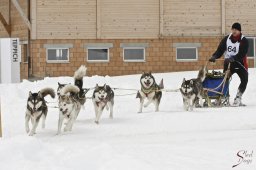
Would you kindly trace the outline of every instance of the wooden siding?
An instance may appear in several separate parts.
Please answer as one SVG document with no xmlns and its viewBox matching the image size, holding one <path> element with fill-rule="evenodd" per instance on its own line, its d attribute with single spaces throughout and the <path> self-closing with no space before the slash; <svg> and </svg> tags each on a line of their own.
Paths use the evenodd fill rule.
<svg viewBox="0 0 256 170">
<path fill-rule="evenodd" d="M 235 22 L 240 22 L 242 27 L 242 31 L 245 35 L 256 36 L 256 12 L 256 0 L 226 0 L 226 33 L 229 33 L 232 25 Z"/>
<path fill-rule="evenodd" d="M 63 0 L 59 1 L 45 0 L 38 0 L 37 3 L 36 16 L 37 22 L 36 29 L 37 27 L 36 35 L 37 39 L 91 39 L 96 38 L 96 1 L 88 0 Z"/>
<path fill-rule="evenodd" d="M 221 0 L 192 0 L 194 1 L 188 0 L 164 0 L 164 36 L 202 36 L 200 35 L 207 36 L 212 36 L 221 35 Z"/>
<path fill-rule="evenodd" d="M 101 30 L 100 34 L 102 39 L 111 38 L 129 38 L 127 39 L 134 38 L 158 38 L 159 34 L 159 0 L 128 0 L 130 1 L 124 0 L 100 0 L 100 15 L 101 15 L 100 20 L 100 26 Z"/>
<path fill-rule="evenodd" d="M 0 11 L 8 24 L 9 24 L 9 18 L 8 20 L 9 16 L 9 0 L 0 0 Z M 10 37 L 9 36 L 7 32 L 1 22 L 0 23 L 0 38 L 6 37 Z"/>
</svg>

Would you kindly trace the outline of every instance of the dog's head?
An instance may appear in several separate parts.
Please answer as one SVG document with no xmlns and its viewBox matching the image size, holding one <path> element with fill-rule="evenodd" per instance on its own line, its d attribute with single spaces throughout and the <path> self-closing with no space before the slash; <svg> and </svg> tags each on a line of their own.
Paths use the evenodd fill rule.
<svg viewBox="0 0 256 170">
<path fill-rule="evenodd" d="M 59 97 L 61 89 L 66 85 L 68 84 L 62 84 L 58 82 L 57 94 Z"/>
<path fill-rule="evenodd" d="M 145 88 L 150 88 L 155 82 L 155 80 L 152 74 L 151 73 L 151 72 L 147 73 L 143 73 L 140 79 L 141 85 Z"/>
<path fill-rule="evenodd" d="M 43 107 L 44 99 L 40 91 L 37 93 L 32 93 L 30 90 L 29 95 L 27 102 L 27 107 L 34 112 L 38 111 L 40 107 L 41 109 L 42 105 Z"/>
<path fill-rule="evenodd" d="M 97 83 L 96 85 L 93 96 L 94 96 L 94 98 L 98 101 L 105 101 L 107 96 L 107 86 L 105 83 L 103 86 L 99 86 Z"/>
<path fill-rule="evenodd" d="M 72 96 L 71 97 L 68 93 L 67 95 L 60 95 L 59 98 L 59 110 L 65 114 L 66 113 L 71 111 L 73 107 L 73 103 L 74 104 L 71 98 Z"/>
<path fill-rule="evenodd" d="M 193 90 L 193 85 L 194 87 L 193 83 L 194 84 L 193 80 L 185 80 L 185 78 L 184 78 L 180 89 L 182 92 L 182 93 L 186 94 L 192 92 Z"/>
</svg>

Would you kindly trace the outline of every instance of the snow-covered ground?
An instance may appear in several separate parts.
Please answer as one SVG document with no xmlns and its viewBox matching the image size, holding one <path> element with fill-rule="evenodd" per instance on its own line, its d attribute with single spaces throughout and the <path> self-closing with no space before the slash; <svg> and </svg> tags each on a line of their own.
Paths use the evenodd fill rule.
<svg viewBox="0 0 256 170">
<path fill-rule="evenodd" d="M 115 96 L 114 120 L 108 118 L 109 114 L 105 110 L 98 126 L 94 122 L 94 110 L 91 100 L 87 100 L 85 107 L 80 113 L 72 132 L 57 135 L 58 108 L 50 108 L 46 122 L 46 129 L 42 130 L 40 124 L 34 137 L 30 137 L 25 133 L 24 120 L 28 91 L 36 92 L 45 87 L 57 88 L 57 82 L 66 83 L 73 83 L 73 77 L 44 78 L 44 80 L 35 82 L 24 81 L 19 84 L 0 85 L 0 92 L 2 104 L 2 115 L 3 137 L 0 141 L 0 170 L 70 170 L 85 169 L 96 170 L 201 170 L 256 169 L 256 158 L 254 152 L 251 157 L 241 154 L 244 158 L 242 163 L 236 167 L 231 167 L 240 160 L 236 153 L 244 149 L 248 154 L 256 151 L 256 69 L 250 69 L 249 82 L 248 87 L 244 95 L 243 100 L 247 107 L 211 108 L 195 108 L 193 112 L 184 112 L 182 104 L 182 99 L 180 93 L 168 93 L 164 92 L 159 112 L 154 112 L 154 105 L 144 109 L 143 113 L 138 114 L 139 100 L 134 97 L 137 95 L 121 96 Z M 96 76 L 84 78 L 84 87 L 94 87 L 96 83 L 102 84 L 106 83 L 113 87 L 140 89 L 139 75 L 131 75 L 116 77 L 104 77 Z M 190 78 L 195 78 L 198 72 L 180 72 L 174 73 L 154 74 L 157 82 L 164 78 L 165 89 L 177 89 L 181 84 L 183 77 Z M 238 75 L 234 75 L 230 87 L 232 101 L 239 83 Z M 135 91 L 126 91 L 116 90 L 115 95 L 132 93 Z M 57 101 L 48 98 L 48 102 Z M 91 96 L 92 90 L 86 95 Z M 245 162 L 252 160 L 249 165 Z M 50 103 L 51 107 L 56 103 Z"/>
</svg>

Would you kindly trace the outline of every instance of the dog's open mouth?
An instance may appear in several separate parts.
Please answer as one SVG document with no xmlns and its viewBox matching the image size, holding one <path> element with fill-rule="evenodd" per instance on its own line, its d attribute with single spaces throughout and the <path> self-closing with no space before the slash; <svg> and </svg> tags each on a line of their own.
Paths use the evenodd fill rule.
<svg viewBox="0 0 256 170">
<path fill-rule="evenodd" d="M 104 101 L 106 99 L 103 97 L 99 97 L 99 98 L 100 101 Z"/>
<path fill-rule="evenodd" d="M 61 112 L 65 115 L 67 113 L 68 109 L 66 107 L 65 111 L 64 109 L 60 109 Z"/>
<path fill-rule="evenodd" d="M 144 83 L 147 87 L 150 86 L 150 81 L 145 81 Z"/>
</svg>

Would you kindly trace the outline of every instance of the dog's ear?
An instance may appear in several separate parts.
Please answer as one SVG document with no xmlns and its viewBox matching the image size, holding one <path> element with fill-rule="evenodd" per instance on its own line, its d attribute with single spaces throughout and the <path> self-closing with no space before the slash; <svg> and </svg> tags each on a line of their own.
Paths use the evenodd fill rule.
<svg viewBox="0 0 256 170">
<path fill-rule="evenodd" d="M 42 94 L 39 90 L 38 95 L 40 97 L 42 97 Z"/>
<path fill-rule="evenodd" d="M 149 71 L 149 75 L 152 75 L 151 71 Z"/>
<path fill-rule="evenodd" d="M 184 79 L 183 77 L 183 83 L 186 81 L 185 77 Z"/>
<path fill-rule="evenodd" d="M 60 86 L 61 85 L 58 81 L 58 86 Z"/>
<path fill-rule="evenodd" d="M 193 84 L 193 80 L 190 80 L 190 84 L 194 85 Z"/>
<path fill-rule="evenodd" d="M 107 86 L 108 85 L 104 84 L 104 90 L 107 90 Z"/>
<path fill-rule="evenodd" d="M 30 90 L 29 92 L 29 96 L 31 97 L 32 96 L 32 92 Z"/>
<path fill-rule="evenodd" d="M 99 88 L 98 84 L 96 84 L 95 89 L 98 89 Z"/>
</svg>

